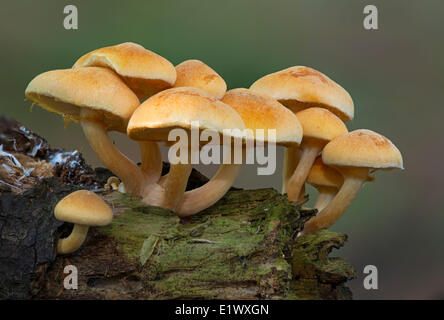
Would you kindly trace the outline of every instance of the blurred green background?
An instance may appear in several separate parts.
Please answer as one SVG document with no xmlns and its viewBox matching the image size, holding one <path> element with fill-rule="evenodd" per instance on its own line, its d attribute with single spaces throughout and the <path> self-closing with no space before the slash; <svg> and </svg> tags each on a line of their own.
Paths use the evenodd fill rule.
<svg viewBox="0 0 444 320">
<path fill-rule="evenodd" d="M 442 125 L 443 115 L 444 61 L 441 56 L 444 49 L 444 2 L 439 0 L 414 1 L 325 1 L 315 0 L 297 1 L 241 0 L 219 1 L 188 0 L 162 1 L 30 1 L 2 1 L 0 15 L 1 113 L 18 120 L 47 139 L 53 147 L 78 148 L 90 163 L 99 165 L 77 124 L 64 129 L 62 119 L 35 106 L 33 113 L 29 112 L 30 102 L 23 102 L 25 86 L 34 76 L 47 70 L 70 67 L 79 56 L 96 48 L 128 41 L 136 42 L 167 58 L 174 64 L 190 58 L 200 59 L 210 65 L 225 78 L 229 88 L 246 87 L 263 75 L 294 65 L 311 66 L 325 73 L 349 91 L 355 102 L 355 120 L 347 125 L 349 129 L 368 128 L 386 135 L 398 146 L 404 157 L 405 171 L 378 172 L 375 183 L 368 183 L 348 210 L 332 229 L 349 234 L 349 243 L 336 254 L 348 259 L 356 268 L 359 276 L 350 285 L 356 299 L 409 299 L 444 298 L 444 223 L 442 187 L 444 146 Z M 256 176 L 255 166 L 245 166 L 237 182 L 238 186 L 249 188 L 270 187 L 280 188 L 281 163 L 275 176 Z M 363 28 L 363 7 L 368 4 L 375 4 L 379 11 L 379 31 L 368 31 Z M 379 271 L 379 289 L 368 291 L 363 288 L 363 267 L 369 264 L 377 266 Z M 68 4 L 75 4 L 79 11 L 79 30 L 63 29 L 63 7 Z M 139 156 L 137 146 L 123 136 L 113 135 L 119 147 L 135 161 Z M 207 174 L 214 172 L 214 166 L 201 169 Z M 282 149 L 277 156 L 282 160 Z"/>
</svg>

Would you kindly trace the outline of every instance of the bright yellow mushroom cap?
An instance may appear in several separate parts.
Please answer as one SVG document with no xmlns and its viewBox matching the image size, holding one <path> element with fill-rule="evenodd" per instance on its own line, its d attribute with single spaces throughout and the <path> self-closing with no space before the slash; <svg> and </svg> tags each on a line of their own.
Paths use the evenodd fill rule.
<svg viewBox="0 0 444 320">
<path fill-rule="evenodd" d="M 176 66 L 177 78 L 174 87 L 192 87 L 200 89 L 220 100 L 225 93 L 227 88 L 226 82 L 220 75 L 210 67 L 204 63 L 198 60 L 187 60 Z"/>
<path fill-rule="evenodd" d="M 265 130 L 264 139 L 268 141 L 268 129 L 276 129 L 276 144 L 292 146 L 299 145 L 302 139 L 302 127 L 298 119 L 295 114 L 274 99 L 262 94 L 256 93 L 248 89 L 239 88 L 228 91 L 224 96 L 221 101 L 231 106 L 242 118 L 247 128 L 253 130 L 261 129 Z M 257 141 L 259 139 L 255 137 Z"/>
<path fill-rule="evenodd" d="M 322 155 L 323 162 L 328 165 L 339 166 L 365 167 L 377 169 L 385 169 L 396 168 L 403 169 L 403 161 L 401 153 L 395 145 L 387 138 L 373 131 L 365 129 L 360 129 L 341 136 L 328 143 L 323 150 Z"/>
<path fill-rule="evenodd" d="M 354 116 L 354 104 L 352 99 L 348 92 L 338 84 L 322 73 L 312 68 L 301 66 L 295 66 L 264 76 L 251 85 L 250 89 L 256 92 L 266 94 L 279 101 L 286 106 L 296 112 L 302 109 L 313 107 L 321 107 L 329 110 L 338 116 L 344 121 L 352 120 Z"/>
<path fill-rule="evenodd" d="M 140 103 L 137 97 L 120 78 L 116 73 L 108 69 L 97 67 L 68 69 L 48 71 L 37 76 L 29 83 L 25 91 L 26 98 L 39 105 L 48 111 L 66 116 L 70 119 L 76 121 L 80 120 L 80 112 L 81 108 L 87 108 L 103 114 L 103 118 L 108 130 L 117 130 L 123 132 L 126 130 L 126 124 L 133 113 Z"/>
<path fill-rule="evenodd" d="M 54 210 L 54 214 L 57 219 L 66 222 L 83 225 L 92 226 L 103 226 L 109 224 L 113 218 L 113 214 L 111 209 L 101 197 L 90 191 L 83 190 L 79 190 L 68 195 L 58 202 Z"/>
<path fill-rule="evenodd" d="M 212 130 L 220 134 L 224 134 L 224 129 L 236 129 L 245 130 L 245 125 L 239 114 L 230 106 L 224 103 L 200 89 L 188 87 L 179 87 L 165 90 L 151 97 L 142 103 L 132 116 L 129 123 L 127 132 L 129 137 L 134 140 L 163 141 L 167 141 L 170 130 L 177 128 L 190 129 L 193 121 L 199 122 L 199 126 L 201 130 L 207 129 Z M 232 132 L 232 137 L 244 138 L 243 132 Z"/>
<path fill-rule="evenodd" d="M 304 138 L 313 138 L 322 140 L 329 141 L 339 136 L 347 133 L 348 131 L 345 125 L 341 119 L 328 110 L 323 108 L 314 107 L 299 111 L 296 115 L 302 125 Z"/>
<path fill-rule="evenodd" d="M 314 186 L 320 186 L 340 188 L 343 183 L 343 178 L 341 174 L 336 170 L 329 166 L 325 165 L 322 161 L 322 157 L 320 155 L 315 161 L 311 169 L 307 178 L 306 182 Z"/>
<path fill-rule="evenodd" d="M 101 67 L 108 68 L 116 72 L 135 93 L 140 98 L 147 97 L 168 88 L 172 87 L 176 79 L 176 71 L 173 65 L 168 60 L 136 43 L 127 42 L 118 45 L 101 48 L 88 53 L 79 58 L 72 68 L 83 67 Z"/>
</svg>

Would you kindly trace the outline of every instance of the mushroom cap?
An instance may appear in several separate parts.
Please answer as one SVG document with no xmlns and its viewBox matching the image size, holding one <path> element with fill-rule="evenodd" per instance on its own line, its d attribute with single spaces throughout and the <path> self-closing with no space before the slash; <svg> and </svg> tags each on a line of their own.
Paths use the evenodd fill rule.
<svg viewBox="0 0 444 320">
<path fill-rule="evenodd" d="M 338 84 L 322 73 L 314 69 L 303 66 L 294 66 L 265 76 L 259 79 L 251 85 L 250 89 L 254 91 L 266 94 L 276 99 L 289 108 L 296 112 L 302 109 L 316 106 L 328 109 L 337 115 L 344 121 L 352 120 L 354 116 L 354 106 L 352 98 L 347 91 Z"/>
<path fill-rule="evenodd" d="M 198 88 L 208 93 L 218 99 L 222 98 L 226 91 L 227 87 L 226 83 L 222 77 L 210 67 L 204 63 L 198 60 L 187 60 L 176 66 L 177 78 L 174 87 L 193 87 Z"/>
<path fill-rule="evenodd" d="M 96 67 L 83 68 L 56 70 L 43 73 L 35 77 L 28 85 L 25 91 L 26 97 L 34 103 L 38 104 L 48 111 L 63 115 L 77 122 L 80 118 L 80 112 L 81 108 L 88 108 L 102 113 L 104 122 L 109 130 L 117 130 L 125 133 L 127 123 L 135 109 L 139 106 L 140 102 L 136 96 L 114 72 L 108 69 Z"/>
<path fill-rule="evenodd" d="M 341 119 L 328 110 L 323 108 L 316 107 L 312 107 L 298 112 L 296 114 L 302 126 L 303 130 L 303 134 L 304 138 L 311 138 L 329 141 L 339 136 L 347 133 L 348 131 L 345 125 Z"/>
<path fill-rule="evenodd" d="M 276 143 L 282 145 L 300 145 L 302 138 L 302 127 L 296 115 L 276 100 L 265 95 L 254 92 L 248 89 L 239 88 L 228 91 L 224 96 L 221 101 L 231 106 L 242 118 L 247 129 L 251 129 L 255 132 L 256 129 L 264 129 L 265 133 L 264 137 L 266 142 L 268 139 L 267 129 L 276 129 Z M 255 137 L 257 141 L 259 138 Z"/>
<path fill-rule="evenodd" d="M 101 48 L 88 53 L 79 58 L 75 63 L 73 68 L 82 67 L 93 67 L 91 66 L 110 68 L 120 75 L 126 83 L 137 95 L 140 98 L 148 97 L 158 92 L 171 87 L 174 83 L 176 79 L 176 71 L 173 65 L 168 60 L 138 44 L 127 42 L 118 45 Z"/>
<path fill-rule="evenodd" d="M 205 92 L 197 88 L 185 87 L 179 87 L 166 90 L 159 93 L 144 101 L 134 113 L 129 122 L 127 133 L 130 138 L 136 140 L 163 141 L 168 141 L 168 134 L 170 130 L 177 128 L 190 129 L 193 121 L 198 121 L 200 130 L 209 129 L 222 134 L 224 129 L 236 129 L 245 130 L 245 125 L 239 114 L 230 106 L 224 103 Z M 244 134 L 233 132 L 232 137 L 244 138 Z"/>
<path fill-rule="evenodd" d="M 113 218 L 113 214 L 111 209 L 101 197 L 90 191 L 84 190 L 79 190 L 68 195 L 58 202 L 54 210 L 55 217 L 59 220 L 76 224 L 92 226 L 103 226 L 109 224 Z"/>
<path fill-rule="evenodd" d="M 348 133 L 337 138 L 328 143 L 324 148 L 322 154 L 322 159 L 324 163 L 328 165 L 339 166 L 364 167 L 379 169 L 383 169 L 398 168 L 403 169 L 403 161 L 401 153 L 395 145 L 387 138 L 373 131 L 365 129 L 360 129 Z"/>
<path fill-rule="evenodd" d="M 343 183 L 343 176 L 336 170 L 331 167 L 324 164 L 320 155 L 316 159 L 311 169 L 307 178 L 306 182 L 314 186 L 320 186 L 340 188 Z"/>
</svg>

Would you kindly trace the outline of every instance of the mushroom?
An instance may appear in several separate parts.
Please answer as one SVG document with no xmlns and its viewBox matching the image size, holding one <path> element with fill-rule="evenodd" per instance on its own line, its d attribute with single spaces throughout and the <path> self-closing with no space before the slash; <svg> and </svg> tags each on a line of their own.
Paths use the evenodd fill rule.
<svg viewBox="0 0 444 320">
<path fill-rule="evenodd" d="M 172 87 L 176 80 L 176 71 L 173 65 L 168 60 L 138 44 L 127 42 L 121 44 L 97 49 L 84 55 L 77 60 L 72 68 L 83 67 L 101 67 L 108 68 L 116 72 L 140 99 L 146 98 L 155 94 L 161 91 Z"/>
<path fill-rule="evenodd" d="M 318 192 L 317 198 L 314 207 L 320 212 L 334 197 L 343 183 L 343 178 L 341 174 L 336 170 L 329 166 L 325 165 L 322 161 L 322 157 L 318 156 L 315 161 L 311 169 L 307 178 L 306 182 L 316 188 Z"/>
<path fill-rule="evenodd" d="M 301 151 L 299 161 L 296 168 L 288 182 L 287 188 L 288 200 L 293 201 L 298 200 L 302 188 L 306 180 L 312 166 L 316 158 L 327 143 L 337 137 L 347 133 L 348 131 L 341 119 L 326 109 L 322 108 L 314 107 L 300 111 L 296 114 L 303 128 L 303 139 L 300 147 Z"/>
<path fill-rule="evenodd" d="M 294 66 L 289 68 L 264 76 L 251 85 L 250 89 L 254 91 L 267 95 L 277 100 L 295 113 L 304 109 L 315 107 L 326 108 L 344 121 L 349 121 L 353 119 L 354 115 L 354 106 L 352 98 L 345 89 L 322 73 L 314 69 L 303 66 Z M 290 178 L 296 168 L 300 155 L 300 150 L 293 147 L 285 148 L 282 189 L 283 194 L 287 192 L 287 185 Z"/>
<path fill-rule="evenodd" d="M 383 136 L 370 130 L 360 129 L 338 137 L 327 144 L 323 150 L 322 155 L 323 162 L 327 165 L 332 166 L 342 174 L 344 178 L 344 183 L 332 201 L 314 217 L 305 224 L 304 233 L 308 233 L 331 226 L 343 213 L 347 209 L 362 187 L 365 182 L 373 179 L 369 176 L 370 170 L 376 170 L 403 169 L 403 161 L 401 153 L 392 142 Z"/>
<path fill-rule="evenodd" d="M 206 92 L 216 98 L 221 99 L 226 92 L 227 86 L 223 78 L 210 67 L 204 63 L 198 60 L 186 60 L 175 67 L 177 74 L 177 78 L 174 87 L 192 87 L 200 89 Z"/>
<path fill-rule="evenodd" d="M 56 219 L 74 224 L 71 234 L 67 238 L 59 239 L 57 246 L 57 253 L 62 254 L 69 254 L 79 249 L 83 243 L 87 235 L 90 226 L 104 226 L 110 223 L 114 217 L 111 209 L 104 200 L 93 192 L 85 190 L 79 190 L 68 195 L 58 202 L 54 210 L 54 215 Z"/>
<path fill-rule="evenodd" d="M 243 135 L 235 132 L 231 135 L 223 131 L 227 129 L 235 129 L 244 130 L 245 126 L 241 118 L 232 107 L 223 103 L 200 89 L 188 87 L 180 87 L 166 90 L 159 93 L 146 100 L 134 113 L 128 124 L 128 136 L 132 139 L 139 141 L 163 141 L 167 142 L 170 131 L 177 128 L 181 128 L 186 130 L 185 142 L 187 143 L 190 136 L 189 132 L 192 128 L 193 122 L 198 121 L 201 130 L 208 129 L 216 135 L 222 136 L 227 134 L 229 138 L 244 139 Z M 231 186 L 238 175 L 241 164 L 222 164 L 215 176 L 205 185 L 197 189 L 185 193 L 186 186 L 188 177 L 191 171 L 192 165 L 189 161 L 190 154 L 197 151 L 184 147 L 186 154 L 180 155 L 181 159 L 178 163 L 171 164 L 169 173 L 162 187 L 158 185 L 147 188 L 144 194 L 144 202 L 150 205 L 162 206 L 174 210 L 180 216 L 187 216 L 198 212 L 210 206 L 219 200 Z"/>
<path fill-rule="evenodd" d="M 97 67 L 80 68 L 49 71 L 36 76 L 29 84 L 25 91 L 26 97 L 34 103 L 38 104 L 48 111 L 60 114 L 66 119 L 80 122 L 84 133 L 90 145 L 102 163 L 125 183 L 128 192 L 138 195 L 144 182 L 140 169 L 116 148 L 108 135 L 108 131 L 114 130 L 126 133 L 127 122 L 134 111 L 140 104 L 136 96 L 114 72 L 108 69 Z"/>
<path fill-rule="evenodd" d="M 107 190 L 118 190 L 119 186 L 121 182 L 117 177 L 113 176 L 112 176 L 108 178 L 106 184 L 104 185 L 104 189 Z"/>
<path fill-rule="evenodd" d="M 174 67 L 168 60 L 138 44 L 128 42 L 117 45 L 101 48 L 88 53 L 79 58 L 72 68 L 83 67 L 101 67 L 108 68 L 116 72 L 141 100 L 161 91 L 172 87 L 176 80 L 176 71 Z M 160 177 L 162 168 L 162 163 L 161 154 L 157 143 L 153 142 L 139 142 L 139 147 L 141 151 L 141 169 L 145 177 L 145 183 L 150 184 L 157 181 Z"/>
<path fill-rule="evenodd" d="M 220 99 L 225 94 L 227 86 L 223 78 L 207 65 L 199 60 L 187 60 L 175 66 L 177 75 L 176 81 L 173 87 L 191 87 L 200 89 L 211 95 L 217 99 Z M 168 177 L 168 173 L 160 179 L 159 184 L 163 187 Z"/>
<path fill-rule="evenodd" d="M 302 135 L 302 127 L 296 115 L 286 108 L 276 100 L 266 95 L 254 92 L 251 90 L 243 88 L 237 88 L 229 91 L 225 94 L 221 101 L 229 105 L 235 109 L 242 118 L 245 124 L 247 129 L 253 131 L 256 144 L 274 143 L 283 146 L 293 146 L 297 147 L 301 143 Z M 269 128 L 276 130 L 276 141 L 269 140 L 268 133 Z M 257 129 L 265 131 L 265 137 L 259 137 L 255 134 Z"/>
<path fill-rule="evenodd" d="M 263 146 L 269 143 L 285 146 L 298 146 L 302 138 L 302 128 L 296 116 L 277 101 L 265 95 L 255 93 L 250 90 L 242 88 L 238 88 L 226 92 L 221 101 L 230 106 L 240 115 L 248 131 L 245 138 L 250 141 L 246 141 L 247 147 L 249 142 L 254 142 Z M 222 165 L 214 177 L 206 184 L 199 188 L 186 192 L 178 212 L 182 216 L 191 215 L 204 209 L 209 206 L 201 202 L 209 193 L 216 192 L 217 196 L 213 196 L 212 205 L 226 193 L 233 182 L 233 177 L 226 174 L 229 171 L 225 169 L 226 165 Z M 268 129 L 276 130 L 276 136 L 268 136 Z M 256 134 L 258 129 L 264 130 L 264 137 Z M 241 166 L 234 164 L 237 168 Z M 243 157 L 246 155 L 245 150 Z M 254 135 L 250 135 L 251 131 Z"/>
</svg>

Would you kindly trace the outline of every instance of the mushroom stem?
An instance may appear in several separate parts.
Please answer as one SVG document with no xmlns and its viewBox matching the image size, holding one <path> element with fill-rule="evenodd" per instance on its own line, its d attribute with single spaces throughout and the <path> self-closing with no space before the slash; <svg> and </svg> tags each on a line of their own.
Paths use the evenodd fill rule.
<svg viewBox="0 0 444 320">
<path fill-rule="evenodd" d="M 282 183 L 282 194 L 285 194 L 287 191 L 287 186 L 288 182 L 290 179 L 296 168 L 300 157 L 300 152 L 299 148 L 293 147 L 287 147 L 284 151 L 284 162 L 283 166 Z"/>
<path fill-rule="evenodd" d="M 157 142 L 145 141 L 140 141 L 138 142 L 141 153 L 141 170 L 144 174 L 145 178 L 145 183 L 148 184 L 154 183 L 158 181 L 161 175 L 162 169 L 162 162 L 160 150 Z"/>
<path fill-rule="evenodd" d="M 188 180 L 192 170 L 192 164 L 183 164 L 179 163 L 177 164 L 171 164 L 169 172 L 164 184 L 165 191 L 163 207 L 176 211 L 182 200 L 184 196 Z"/>
<path fill-rule="evenodd" d="M 242 164 L 222 164 L 216 173 L 211 179 L 211 180 L 204 185 L 191 191 L 185 192 L 182 202 L 177 212 L 178 216 L 183 217 L 190 216 L 203 210 L 211 206 L 223 197 L 233 184 L 237 177 L 242 166 Z"/>
<path fill-rule="evenodd" d="M 100 121 L 95 121 L 92 119 L 86 119 L 82 117 L 80 122 L 84 133 L 90 145 L 95 152 L 102 164 L 120 178 L 124 184 L 127 191 L 133 194 L 140 194 L 143 181 L 143 176 L 141 171 L 134 162 L 133 162 L 120 152 L 114 145 L 111 139 L 110 139 L 104 126 Z"/>
<path fill-rule="evenodd" d="M 164 186 L 159 185 L 159 183 L 151 183 L 153 184 L 146 185 L 144 188 L 144 192 L 142 193 L 143 201 L 144 203 L 148 205 L 153 206 L 163 207 L 165 202 L 165 190 Z"/>
<path fill-rule="evenodd" d="M 370 170 L 367 168 L 355 168 L 346 170 L 339 169 L 344 176 L 344 182 L 338 193 L 330 203 L 314 217 L 309 220 L 305 225 L 304 229 L 304 233 L 310 233 L 331 226 L 343 213 L 347 209 L 362 187 L 365 182 L 369 180 L 368 174 Z"/>
<path fill-rule="evenodd" d="M 177 215 L 181 217 L 191 216 L 211 206 L 223 197 L 233 184 L 237 177 L 243 164 L 229 164 L 221 165 L 216 173 L 205 185 L 190 191 L 185 192 L 188 179 L 192 169 L 192 164 L 179 164 L 171 165 L 169 173 L 161 178 L 159 182 L 151 185 L 143 200 L 146 204 L 151 205 L 166 207 L 176 211 Z M 233 157 L 233 151 L 228 157 Z"/>
<path fill-rule="evenodd" d="M 191 156 L 192 151 L 184 149 L 186 152 L 185 158 L 187 163 L 182 163 L 170 164 L 170 169 L 167 175 L 163 177 L 162 181 L 159 181 L 153 185 L 148 186 L 149 190 L 147 194 L 144 198 L 144 202 L 150 205 L 156 205 L 176 211 L 183 198 L 189 177 L 192 171 Z"/>
<path fill-rule="evenodd" d="M 312 139 L 304 139 L 301 145 L 301 152 L 299 161 L 295 170 L 287 184 L 287 189 L 288 199 L 291 201 L 296 201 L 299 199 L 302 189 L 307 178 L 311 168 L 316 158 L 321 151 L 325 143 Z"/>
<path fill-rule="evenodd" d="M 318 195 L 314 206 L 318 211 L 319 212 L 326 207 L 335 196 L 338 192 L 338 188 L 332 187 L 323 186 L 319 186 L 316 188 L 318 191 Z"/>
<path fill-rule="evenodd" d="M 59 239 L 57 246 L 57 254 L 68 254 L 73 252 L 79 249 L 83 243 L 86 238 L 89 228 L 89 226 L 87 225 L 74 224 L 71 234 L 66 238 Z"/>
<path fill-rule="evenodd" d="M 159 185 L 163 187 L 164 186 L 166 181 L 168 177 L 168 173 L 160 177 L 159 181 L 158 182 Z"/>
</svg>

